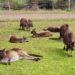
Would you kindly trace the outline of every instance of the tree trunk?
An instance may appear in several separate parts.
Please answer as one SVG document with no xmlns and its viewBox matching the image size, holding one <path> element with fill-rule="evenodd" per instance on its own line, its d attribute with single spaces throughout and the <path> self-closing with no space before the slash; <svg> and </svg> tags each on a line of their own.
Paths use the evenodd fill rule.
<svg viewBox="0 0 75 75">
<path fill-rule="evenodd" d="M 10 1 L 8 0 L 7 0 L 8 6 L 9 11 L 11 7 L 10 5 Z"/>
</svg>

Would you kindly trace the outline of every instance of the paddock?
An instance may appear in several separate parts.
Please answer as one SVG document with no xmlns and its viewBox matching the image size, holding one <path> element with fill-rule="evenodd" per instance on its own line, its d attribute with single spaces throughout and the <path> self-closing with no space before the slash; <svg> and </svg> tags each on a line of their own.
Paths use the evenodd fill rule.
<svg viewBox="0 0 75 75">
<path fill-rule="evenodd" d="M 15 48 L 19 48 L 24 50 L 30 53 L 38 54 L 43 56 L 43 58 L 38 62 L 31 61 L 27 60 L 19 60 L 15 62 L 12 62 L 11 65 L 6 65 L 0 64 L 0 74 L 3 75 L 67 75 L 65 74 L 70 75 L 74 75 L 75 73 L 75 50 L 73 53 L 73 57 L 69 57 L 67 56 L 67 52 L 63 50 L 64 45 L 62 41 L 63 40 L 52 40 L 49 38 L 57 38 L 59 37 L 59 33 L 53 33 L 53 36 L 51 37 L 36 38 L 32 38 L 31 35 L 30 31 L 25 31 L 19 30 L 19 23 L 20 25 L 19 19 L 13 18 L 11 16 L 11 19 L 7 18 L 9 19 L 4 18 L 6 19 L 2 18 L 2 20 L 0 17 L 0 48 L 3 49 L 1 48 L 6 48 L 6 50 L 8 50 L 15 47 Z M 51 26 L 61 26 L 62 24 L 66 24 L 66 23 L 70 25 L 72 27 L 72 31 L 75 32 L 75 19 L 73 18 L 67 19 L 69 18 L 62 19 L 64 18 L 59 19 L 55 18 L 56 19 L 49 19 L 45 18 L 47 19 L 32 19 L 32 20 L 34 27 L 38 30 L 36 31 L 40 31 L 44 28 Z M 18 44 L 8 42 L 9 38 L 11 35 L 15 35 L 19 37 L 23 37 L 24 36 L 28 38 L 29 42 L 25 43 L 16 43 Z"/>
</svg>

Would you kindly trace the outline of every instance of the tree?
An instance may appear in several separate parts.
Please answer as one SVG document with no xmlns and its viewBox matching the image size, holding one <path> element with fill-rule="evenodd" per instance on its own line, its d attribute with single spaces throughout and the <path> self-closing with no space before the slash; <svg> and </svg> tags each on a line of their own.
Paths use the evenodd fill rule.
<svg viewBox="0 0 75 75">
<path fill-rule="evenodd" d="M 55 8 L 64 9 L 68 8 L 67 7 L 67 0 L 57 0 L 55 4 Z"/>
<path fill-rule="evenodd" d="M 39 0 L 38 4 L 40 7 L 41 8 L 52 9 L 52 1 L 50 0 Z"/>
<path fill-rule="evenodd" d="M 10 0 L 7 0 L 8 9 L 10 10 L 11 6 L 10 4 Z"/>
</svg>

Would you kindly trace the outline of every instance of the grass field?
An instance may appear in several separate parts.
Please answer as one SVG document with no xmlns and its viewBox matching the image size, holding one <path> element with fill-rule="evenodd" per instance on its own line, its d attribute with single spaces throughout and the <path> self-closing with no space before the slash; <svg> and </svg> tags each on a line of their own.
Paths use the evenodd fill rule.
<svg viewBox="0 0 75 75">
<path fill-rule="evenodd" d="M 17 20 L 1 20 L 0 23 L 0 48 L 6 48 L 7 50 L 13 48 L 20 48 L 28 52 L 42 55 L 44 57 L 38 62 L 31 61 L 25 60 L 19 60 L 15 62 L 12 62 L 11 65 L 4 65 L 0 64 L 0 75 L 75 75 L 75 52 L 73 52 L 73 57 L 68 57 L 66 52 L 63 50 L 63 46 L 64 46 L 62 41 L 57 41 L 48 39 L 51 37 L 41 38 L 33 38 L 31 37 L 31 33 L 28 31 L 17 30 L 19 29 L 19 21 Z M 66 19 L 64 20 L 62 19 L 58 20 L 33 20 L 34 27 L 35 27 L 37 31 L 41 31 L 44 28 L 48 26 L 59 26 L 63 24 L 68 23 L 72 28 L 73 33 L 75 30 L 74 31 L 75 25 L 75 19 L 68 19 L 70 20 Z M 11 35 L 15 35 L 20 37 L 25 36 L 28 38 L 29 42 L 25 43 L 16 43 L 18 44 L 9 43 L 8 41 Z M 54 32 L 52 37 L 58 38 L 59 36 L 59 34 L 55 33 Z"/>
</svg>

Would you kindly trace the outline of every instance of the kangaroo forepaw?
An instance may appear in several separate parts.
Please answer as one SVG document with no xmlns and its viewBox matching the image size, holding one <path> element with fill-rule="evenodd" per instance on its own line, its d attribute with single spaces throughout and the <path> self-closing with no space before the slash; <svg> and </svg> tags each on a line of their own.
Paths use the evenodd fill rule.
<svg viewBox="0 0 75 75">
<path fill-rule="evenodd" d="M 33 60 L 38 61 L 40 60 L 40 58 L 36 58 Z"/>
</svg>

